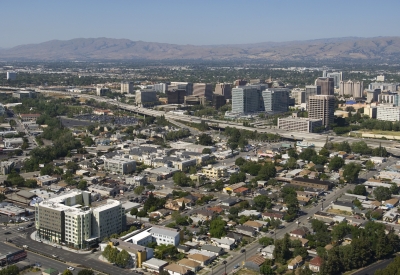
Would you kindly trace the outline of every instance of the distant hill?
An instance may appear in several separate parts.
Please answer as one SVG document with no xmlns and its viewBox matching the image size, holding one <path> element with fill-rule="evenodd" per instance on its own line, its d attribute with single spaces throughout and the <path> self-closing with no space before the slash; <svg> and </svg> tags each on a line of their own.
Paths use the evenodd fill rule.
<svg viewBox="0 0 400 275">
<path fill-rule="evenodd" d="M 246 59 L 280 61 L 289 60 L 296 61 L 307 60 L 335 60 L 358 59 L 365 60 L 400 61 L 400 37 L 381 37 L 367 38 L 347 37 L 345 38 L 335 38 L 301 41 L 279 42 L 271 42 L 235 45 L 211 45 L 205 46 L 183 45 L 137 41 L 133 41 L 126 39 L 94 38 L 81 38 L 64 41 L 56 40 L 35 44 L 22 45 L 6 49 L 0 49 L 0 60 L 41 60 L 46 61 L 69 60 L 133 60 L 137 59 L 160 60 L 200 59 L 207 60 L 225 60 Z"/>
</svg>

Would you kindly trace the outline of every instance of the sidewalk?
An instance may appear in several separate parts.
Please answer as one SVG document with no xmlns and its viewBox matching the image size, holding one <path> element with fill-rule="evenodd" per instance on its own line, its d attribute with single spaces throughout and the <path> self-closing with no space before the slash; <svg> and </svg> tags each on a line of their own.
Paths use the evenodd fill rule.
<svg viewBox="0 0 400 275">
<path fill-rule="evenodd" d="M 60 247 L 61 247 L 61 249 L 65 250 L 78 254 L 91 254 L 91 251 L 77 250 L 58 244 L 42 239 L 43 240 L 41 240 L 43 244 L 51 245 L 55 245 L 54 244 Z M 39 240 L 36 235 L 37 231 L 34 231 L 30 236 L 31 239 L 35 241 Z"/>
</svg>

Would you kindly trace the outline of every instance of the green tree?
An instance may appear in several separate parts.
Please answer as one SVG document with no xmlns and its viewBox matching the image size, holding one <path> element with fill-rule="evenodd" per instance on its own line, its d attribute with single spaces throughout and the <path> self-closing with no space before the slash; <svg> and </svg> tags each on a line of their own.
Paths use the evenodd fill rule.
<svg viewBox="0 0 400 275">
<path fill-rule="evenodd" d="M 113 249 L 112 247 L 109 253 L 109 259 L 108 257 L 109 262 L 114 263 L 115 263 L 119 253 L 119 250 L 117 248 L 113 247 Z"/>
<path fill-rule="evenodd" d="M 271 238 L 266 237 L 262 237 L 258 239 L 260 245 L 261 244 L 262 246 L 266 246 L 270 245 L 274 243 L 274 240 Z"/>
<path fill-rule="evenodd" d="M 240 166 L 241 166 L 246 163 L 246 160 L 243 158 L 242 157 L 238 157 L 235 161 L 235 165 Z"/>
<path fill-rule="evenodd" d="M 73 273 L 69 270 L 67 269 L 63 271 L 62 275 L 73 275 Z"/>
<path fill-rule="evenodd" d="M 312 159 L 312 157 L 316 156 L 316 153 L 314 149 L 312 148 L 307 148 L 301 152 L 299 156 L 299 158 L 304 160 L 311 161 Z"/>
<path fill-rule="evenodd" d="M 143 186 L 138 186 L 134 189 L 134 193 L 137 195 L 141 195 L 145 189 L 145 187 Z"/>
<path fill-rule="evenodd" d="M 137 215 L 138 211 L 138 209 L 136 208 L 132 208 L 130 212 L 131 215 L 133 216 Z"/>
<path fill-rule="evenodd" d="M 202 150 L 202 154 L 211 154 L 212 152 L 210 148 L 205 148 Z"/>
<path fill-rule="evenodd" d="M 94 271 L 90 269 L 83 269 L 79 271 L 78 274 L 79 275 L 95 275 Z"/>
<path fill-rule="evenodd" d="M 189 184 L 190 179 L 188 178 L 184 172 L 176 172 L 173 176 L 173 180 L 176 185 L 183 187 L 188 186 Z"/>
<path fill-rule="evenodd" d="M 109 245 L 107 245 L 104 249 L 102 253 L 102 256 L 109 261 L 110 255 L 110 251 L 111 253 L 112 247 Z"/>
<path fill-rule="evenodd" d="M 366 195 L 366 187 L 363 185 L 356 185 L 353 191 L 353 194 L 358 195 L 362 195 L 362 196 Z"/>
<path fill-rule="evenodd" d="M 83 180 L 79 181 L 79 182 L 77 186 L 78 189 L 82 190 L 86 190 L 87 188 L 87 182 L 86 180 Z"/>
<path fill-rule="evenodd" d="M 219 217 L 212 220 L 211 219 L 209 234 L 210 232 L 210 236 L 214 238 L 221 238 L 221 237 L 226 235 L 226 231 L 225 226 L 226 226 L 226 222 Z"/>
<path fill-rule="evenodd" d="M 265 208 L 270 209 L 272 208 L 272 204 L 270 199 L 267 196 L 263 195 L 259 195 L 254 198 L 254 205 L 257 210 L 261 212 L 264 211 Z"/>
<path fill-rule="evenodd" d="M 334 156 L 330 161 L 328 167 L 330 170 L 337 171 L 342 167 L 345 163 L 344 159 L 337 156 Z"/>
<path fill-rule="evenodd" d="M 196 174 L 197 172 L 197 170 L 195 166 L 191 166 L 189 170 L 189 174 Z"/>
<path fill-rule="evenodd" d="M 272 269 L 270 265 L 268 265 L 265 261 L 265 263 L 261 265 L 260 269 L 260 273 L 264 275 L 271 275 L 275 274 L 274 270 Z"/>
<path fill-rule="evenodd" d="M 319 155 L 327 157 L 329 157 L 330 153 L 329 150 L 324 147 L 319 151 Z"/>
<path fill-rule="evenodd" d="M 124 249 L 119 252 L 115 262 L 118 266 L 125 268 L 129 264 L 131 260 L 131 258 L 130 254 Z"/>
<path fill-rule="evenodd" d="M 146 187 L 146 189 L 151 190 L 155 190 L 155 186 L 152 184 L 147 184 Z"/>
<path fill-rule="evenodd" d="M 294 169 L 298 167 L 297 160 L 295 158 L 291 157 L 287 160 L 285 167 L 286 166 L 287 169 Z"/>
<path fill-rule="evenodd" d="M 375 167 L 375 165 L 373 161 L 369 160 L 365 163 L 365 168 L 368 170 L 373 170 Z"/>
<path fill-rule="evenodd" d="M 19 273 L 20 272 L 18 267 L 14 265 L 11 265 L 6 267 L 1 270 L 0 271 L 0 275 L 18 275 Z"/>
<path fill-rule="evenodd" d="M 379 201 L 383 201 L 387 200 L 391 198 L 391 192 L 389 188 L 380 186 L 378 187 L 376 187 L 373 192 L 374 195 L 376 200 Z"/>
<path fill-rule="evenodd" d="M 360 165 L 353 162 L 350 163 L 344 166 L 343 176 L 346 181 L 350 183 L 356 181 L 354 180 L 358 179 L 359 172 L 361 171 L 361 167 Z"/>
<path fill-rule="evenodd" d="M 205 146 L 209 146 L 213 145 L 213 142 L 211 136 L 207 134 L 204 133 L 202 134 L 198 137 L 198 140 L 199 144 Z"/>
</svg>

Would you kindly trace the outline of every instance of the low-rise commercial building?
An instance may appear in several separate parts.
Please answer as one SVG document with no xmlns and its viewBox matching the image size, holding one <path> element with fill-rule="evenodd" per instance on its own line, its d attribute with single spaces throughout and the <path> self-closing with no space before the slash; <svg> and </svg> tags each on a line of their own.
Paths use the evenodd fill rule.
<svg viewBox="0 0 400 275">
<path fill-rule="evenodd" d="M 304 178 L 300 177 L 295 177 L 297 178 L 292 179 L 290 183 L 292 185 L 300 186 L 303 187 L 307 187 L 325 190 L 326 191 L 332 188 L 333 186 L 332 182 L 320 180 Z"/>
<path fill-rule="evenodd" d="M 133 173 L 136 169 L 136 161 L 126 158 L 118 156 L 113 157 L 115 158 L 110 159 L 106 159 L 104 162 L 104 169 L 105 169 L 112 172 L 120 174 L 126 174 Z"/>
<path fill-rule="evenodd" d="M 294 132 L 306 132 L 311 133 L 315 131 L 315 129 L 316 129 L 323 126 L 322 121 L 322 119 L 313 119 L 307 118 L 293 117 L 290 117 L 286 118 L 278 118 L 278 128 L 281 129 Z"/>
</svg>

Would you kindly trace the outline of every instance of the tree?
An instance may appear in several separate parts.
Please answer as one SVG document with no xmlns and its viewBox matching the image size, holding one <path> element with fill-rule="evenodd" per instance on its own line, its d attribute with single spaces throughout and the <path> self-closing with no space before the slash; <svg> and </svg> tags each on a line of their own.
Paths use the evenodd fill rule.
<svg viewBox="0 0 400 275">
<path fill-rule="evenodd" d="M 344 166 L 343 176 L 346 181 L 350 183 L 356 181 L 354 180 L 358 179 L 359 172 L 361 171 L 361 166 L 358 164 L 352 162 Z"/>
<path fill-rule="evenodd" d="M 18 275 L 19 273 L 19 269 L 18 267 L 14 265 L 11 265 L 6 267 L 1 270 L 0 271 L 0 275 Z"/>
<path fill-rule="evenodd" d="M 86 190 L 87 188 L 87 182 L 86 180 L 82 180 L 78 183 L 77 188 L 81 190 Z"/>
<path fill-rule="evenodd" d="M 108 261 L 112 263 L 116 263 L 115 262 L 119 253 L 119 250 L 117 248 L 113 247 L 113 249 L 112 247 L 109 253 L 109 256 Z"/>
<path fill-rule="evenodd" d="M 189 185 L 189 179 L 184 172 L 177 172 L 173 175 L 173 179 L 174 183 L 178 185 L 179 186 L 184 187 Z"/>
<path fill-rule="evenodd" d="M 197 170 L 195 166 L 191 166 L 189 170 L 189 174 L 196 174 L 197 172 Z"/>
<path fill-rule="evenodd" d="M 163 270 L 159 272 L 159 275 L 170 275 L 168 271 L 164 270 Z"/>
<path fill-rule="evenodd" d="M 112 248 L 110 245 L 107 245 L 104 249 L 103 253 L 102 251 L 102 256 L 109 261 L 110 255 Z"/>
<path fill-rule="evenodd" d="M 362 196 L 366 195 L 366 187 L 363 185 L 356 185 L 353 191 L 353 194 L 358 195 L 362 195 Z"/>
<path fill-rule="evenodd" d="M 204 133 L 202 134 L 198 137 L 198 140 L 199 144 L 205 146 L 209 146 L 213 145 L 213 142 L 211 136 L 207 134 Z"/>
<path fill-rule="evenodd" d="M 260 273 L 264 275 L 271 275 L 275 274 L 274 270 L 272 269 L 270 265 L 267 264 L 267 262 L 263 262 L 265 263 L 261 265 L 260 269 Z"/>
<path fill-rule="evenodd" d="M 73 275 L 73 273 L 69 270 L 67 269 L 63 271 L 62 275 Z"/>
<path fill-rule="evenodd" d="M 210 148 L 205 148 L 202 150 L 202 154 L 211 154 L 212 152 Z"/>
<path fill-rule="evenodd" d="M 270 209 L 271 207 L 272 209 L 272 204 L 270 199 L 267 196 L 263 195 L 259 195 L 254 198 L 254 205 L 258 211 L 262 212 L 266 208 Z"/>
<path fill-rule="evenodd" d="M 137 195 L 141 195 L 145 189 L 145 187 L 143 186 L 139 186 L 134 189 L 134 193 Z"/>
<path fill-rule="evenodd" d="M 263 238 L 259 238 L 259 244 L 263 245 L 261 246 L 266 246 L 270 245 L 274 243 L 274 240 L 271 238 L 265 237 L 261 237 Z"/>
<path fill-rule="evenodd" d="M 235 160 L 235 165 L 240 166 L 241 166 L 246 163 L 246 160 L 244 158 L 240 157 Z"/>
<path fill-rule="evenodd" d="M 124 249 L 122 250 L 121 250 L 117 257 L 115 262 L 118 266 L 123 267 L 129 266 L 128 265 L 131 260 L 131 257 L 129 253 Z"/>
<path fill-rule="evenodd" d="M 93 270 L 89 269 L 83 269 L 79 271 L 78 274 L 79 275 L 93 275 L 95 274 Z"/>
<path fill-rule="evenodd" d="M 375 165 L 373 161 L 369 160 L 365 163 L 365 168 L 368 170 L 373 170 L 375 167 Z"/>
<path fill-rule="evenodd" d="M 299 156 L 300 158 L 304 160 L 311 161 L 312 157 L 316 156 L 316 151 L 312 148 L 307 148 L 301 152 Z"/>
<path fill-rule="evenodd" d="M 286 168 L 290 169 L 294 169 L 298 167 L 297 160 L 295 158 L 291 157 L 287 160 L 285 167 L 286 165 Z"/>
<path fill-rule="evenodd" d="M 344 159 L 341 158 L 337 156 L 334 156 L 330 161 L 328 167 L 330 170 L 337 171 L 342 167 L 345 163 Z"/>
<path fill-rule="evenodd" d="M 389 188 L 380 186 L 376 188 L 375 188 L 373 192 L 376 200 L 379 201 L 383 201 L 387 200 L 391 198 L 391 193 Z"/>
<path fill-rule="evenodd" d="M 155 190 L 155 186 L 152 184 L 148 184 L 147 186 L 146 184 L 146 189 L 151 190 Z"/>
<path fill-rule="evenodd" d="M 225 231 L 226 222 L 219 217 L 214 219 L 213 219 L 210 224 L 210 228 L 209 232 L 211 236 L 211 237 L 216 238 L 221 238 L 221 237 L 226 235 L 226 229 Z"/>
<path fill-rule="evenodd" d="M 322 156 L 329 157 L 330 153 L 329 150 L 324 147 L 319 151 L 319 155 Z"/>
<path fill-rule="evenodd" d="M 132 208 L 130 212 L 131 215 L 133 216 L 137 215 L 138 211 L 138 209 L 136 208 Z"/>
</svg>

